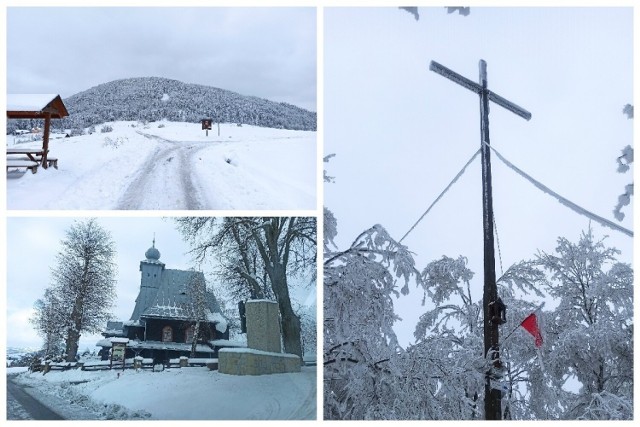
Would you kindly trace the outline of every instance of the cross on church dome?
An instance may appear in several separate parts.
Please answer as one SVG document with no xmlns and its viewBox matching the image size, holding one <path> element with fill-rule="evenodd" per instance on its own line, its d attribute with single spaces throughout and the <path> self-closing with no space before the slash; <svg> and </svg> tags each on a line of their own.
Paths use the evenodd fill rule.
<svg viewBox="0 0 640 427">
<path fill-rule="evenodd" d="M 148 249 L 145 253 L 145 257 L 150 260 L 159 260 L 160 256 L 160 254 L 159 250 L 155 248 L 155 235 L 154 237 L 152 247 Z"/>
</svg>

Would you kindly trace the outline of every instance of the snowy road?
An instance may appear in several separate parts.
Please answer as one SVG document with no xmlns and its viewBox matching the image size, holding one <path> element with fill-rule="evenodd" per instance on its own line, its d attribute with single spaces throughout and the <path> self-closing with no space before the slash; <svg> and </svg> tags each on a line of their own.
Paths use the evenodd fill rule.
<svg viewBox="0 0 640 427">
<path fill-rule="evenodd" d="M 25 391 L 23 387 L 13 382 L 11 376 L 7 375 L 7 420 L 62 420 L 64 418 L 41 403 Z"/>
<path fill-rule="evenodd" d="M 298 408 L 291 412 L 287 413 L 283 413 L 285 419 L 292 420 L 312 420 L 316 419 L 317 395 L 317 388 L 315 378 L 314 376 L 306 376 L 305 379 L 307 382 L 308 386 L 307 390 L 301 389 L 301 396 L 304 396 L 298 405 Z"/>
<path fill-rule="evenodd" d="M 194 124 L 166 122 L 150 125 L 131 122 L 111 122 L 113 130 L 105 134 L 98 132 L 66 138 L 51 139 L 51 152 L 58 160 L 59 169 L 40 169 L 36 174 L 11 171 L 7 173 L 7 209 L 54 209 L 182 210 L 315 209 L 317 188 L 317 156 L 316 133 L 223 124 L 220 135 L 206 135 Z M 41 144 L 38 140 L 19 144 L 21 148 L 37 148 Z"/>
<path fill-rule="evenodd" d="M 127 210 L 136 209 L 161 209 L 194 210 L 206 208 L 205 199 L 194 175 L 195 157 L 200 150 L 212 144 L 207 142 L 189 142 L 173 141 L 138 132 L 143 136 L 158 142 L 158 149 L 150 154 L 144 162 L 144 167 L 139 171 L 118 202 L 117 209 Z"/>
</svg>

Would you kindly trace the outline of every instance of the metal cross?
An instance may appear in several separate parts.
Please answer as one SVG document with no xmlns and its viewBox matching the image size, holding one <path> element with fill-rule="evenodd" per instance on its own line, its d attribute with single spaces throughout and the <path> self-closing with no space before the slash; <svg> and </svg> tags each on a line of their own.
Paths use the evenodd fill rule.
<svg viewBox="0 0 640 427">
<path fill-rule="evenodd" d="M 502 322 L 502 313 L 498 313 L 497 307 L 502 306 L 502 301 L 498 298 L 496 281 L 493 226 L 494 222 L 493 217 L 490 153 L 489 146 L 489 100 L 530 121 L 531 113 L 487 89 L 487 65 L 484 60 L 480 60 L 479 64 L 480 84 L 476 83 L 434 61 L 430 63 L 429 69 L 480 95 L 481 133 L 482 177 L 483 213 L 484 248 L 484 286 L 483 291 L 484 325 L 484 355 L 492 360 L 491 366 L 485 374 L 485 420 L 502 420 L 502 410 L 501 405 L 502 393 L 500 385 L 502 366 L 499 356 L 499 334 L 498 327 Z"/>
</svg>

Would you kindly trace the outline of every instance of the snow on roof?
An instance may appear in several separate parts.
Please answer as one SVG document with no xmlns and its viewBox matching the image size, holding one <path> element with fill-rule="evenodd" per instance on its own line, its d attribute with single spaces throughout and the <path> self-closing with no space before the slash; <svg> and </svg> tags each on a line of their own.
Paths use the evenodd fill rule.
<svg viewBox="0 0 640 427">
<path fill-rule="evenodd" d="M 215 346 L 222 347 L 247 347 L 247 343 L 246 342 L 234 341 L 222 339 L 217 339 L 219 340 L 213 340 L 209 341 L 210 344 Z"/>
<path fill-rule="evenodd" d="M 130 321 L 126 321 L 122 322 L 124 326 L 143 326 L 140 322 L 139 320 L 128 320 Z"/>
<path fill-rule="evenodd" d="M 102 347 L 111 347 L 113 343 L 128 343 L 131 341 L 127 338 L 117 337 L 110 337 L 98 341 L 95 346 Z"/>
<path fill-rule="evenodd" d="M 265 302 L 277 304 L 277 302 L 272 300 L 262 299 L 253 299 L 255 300 L 250 300 L 246 301 L 246 304 L 251 303 L 263 303 Z"/>
<path fill-rule="evenodd" d="M 207 318 L 208 322 L 214 323 L 216 328 L 219 332 L 224 333 L 227 329 L 227 320 L 219 313 L 212 313 L 210 310 L 207 314 Z"/>
<path fill-rule="evenodd" d="M 7 111 L 41 111 L 52 101 L 59 95 L 57 94 L 7 94 Z"/>
</svg>

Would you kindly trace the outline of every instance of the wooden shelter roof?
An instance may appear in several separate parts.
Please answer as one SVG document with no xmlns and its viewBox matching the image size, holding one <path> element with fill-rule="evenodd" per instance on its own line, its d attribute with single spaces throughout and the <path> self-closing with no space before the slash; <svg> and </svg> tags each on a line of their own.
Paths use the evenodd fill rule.
<svg viewBox="0 0 640 427">
<path fill-rule="evenodd" d="M 12 119 L 39 119 L 46 118 L 47 114 L 52 118 L 60 119 L 69 115 L 69 114 L 60 96 L 56 94 L 7 94 L 7 118 Z"/>
</svg>

